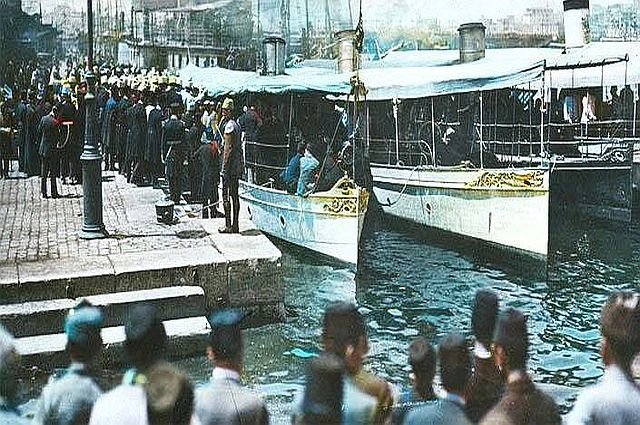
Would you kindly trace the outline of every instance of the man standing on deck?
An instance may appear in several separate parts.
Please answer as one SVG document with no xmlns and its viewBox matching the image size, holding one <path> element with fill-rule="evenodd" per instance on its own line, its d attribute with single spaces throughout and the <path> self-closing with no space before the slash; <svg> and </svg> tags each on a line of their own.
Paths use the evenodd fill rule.
<svg viewBox="0 0 640 425">
<path fill-rule="evenodd" d="M 238 191 L 239 187 L 239 180 L 243 173 L 244 169 L 244 163 L 242 154 L 241 135 L 241 130 L 238 124 L 232 117 L 232 113 L 234 105 L 232 98 L 226 98 L 223 103 L 222 108 L 223 124 L 223 137 L 224 141 L 222 170 L 223 186 L 222 194 L 225 219 L 225 226 L 219 229 L 219 233 L 239 233 L 239 224 L 238 217 L 240 209 L 239 195 Z M 233 216 L 231 209 L 233 205 Z"/>
</svg>

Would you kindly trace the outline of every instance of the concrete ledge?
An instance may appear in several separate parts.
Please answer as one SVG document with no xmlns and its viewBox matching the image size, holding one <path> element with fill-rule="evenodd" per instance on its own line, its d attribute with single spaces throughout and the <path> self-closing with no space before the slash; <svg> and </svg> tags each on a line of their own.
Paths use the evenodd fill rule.
<svg viewBox="0 0 640 425">
<path fill-rule="evenodd" d="M 123 325 L 130 309 L 135 303 L 146 302 L 155 306 L 162 321 L 187 317 L 204 316 L 206 312 L 204 296 L 204 290 L 197 286 L 178 286 L 143 290 L 89 296 L 84 298 L 93 304 L 102 307 L 105 315 L 104 327 Z"/>
<path fill-rule="evenodd" d="M 21 356 L 22 365 L 26 367 L 37 365 L 46 370 L 51 370 L 57 367 L 63 367 L 67 365 L 69 360 L 65 351 L 66 337 L 63 333 L 20 338 L 16 340 L 17 349 Z M 170 359 L 196 355 L 204 353 L 206 345 L 206 337 L 211 329 L 205 317 L 194 317 L 163 322 L 169 339 L 168 355 Z M 118 367 L 124 364 L 123 344 L 125 337 L 123 326 L 102 329 L 102 334 L 104 345 L 104 352 L 102 358 L 102 367 Z"/>
<path fill-rule="evenodd" d="M 63 330 L 64 322 L 68 310 L 78 304 L 82 298 L 86 299 L 93 304 L 102 308 L 105 316 L 104 327 L 123 325 L 129 310 L 133 304 L 144 301 L 156 306 L 161 320 L 168 320 L 186 317 L 202 316 L 206 314 L 203 288 L 196 286 L 179 286 L 137 291 L 124 292 L 83 297 L 76 299 L 61 299 L 0 305 L 0 322 L 16 337 L 20 337 L 58 333 Z"/>
<path fill-rule="evenodd" d="M 57 300 L 38 301 L 4 305 L 0 305 L 0 322 L 16 337 L 20 337 L 60 332 L 63 328 L 64 319 L 67 311 L 78 303 L 74 300 L 70 299 L 55 299 Z"/>
</svg>

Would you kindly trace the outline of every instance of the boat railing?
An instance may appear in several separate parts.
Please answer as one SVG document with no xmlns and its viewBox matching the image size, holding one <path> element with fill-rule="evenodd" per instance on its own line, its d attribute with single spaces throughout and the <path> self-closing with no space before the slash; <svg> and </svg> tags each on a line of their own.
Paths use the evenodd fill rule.
<svg viewBox="0 0 640 425">
<path fill-rule="evenodd" d="M 633 137 L 630 128 L 636 128 L 627 120 L 607 120 L 584 123 L 544 123 L 541 127 L 540 123 L 489 123 L 482 125 L 474 124 L 475 132 L 474 145 L 482 144 L 483 151 L 494 154 L 502 165 L 522 166 L 523 162 L 536 163 L 535 158 L 550 155 L 576 159 L 598 160 L 609 158 L 613 151 L 620 152 L 628 148 L 629 143 L 640 143 L 640 138 Z M 372 163 L 409 166 L 433 165 L 433 152 L 432 144 L 436 143 L 436 157 L 439 158 L 438 146 L 442 146 L 447 136 L 447 131 L 459 131 L 458 123 L 430 122 L 422 122 L 420 127 L 435 130 L 435 140 L 430 132 L 421 135 L 427 138 L 414 139 L 402 138 L 396 141 L 393 137 L 373 137 L 369 139 L 369 158 Z M 539 134 L 542 128 L 543 137 Z"/>
<path fill-rule="evenodd" d="M 399 147 L 396 155 L 396 141 L 391 138 L 371 138 L 369 141 L 369 158 L 371 162 L 410 166 L 424 165 L 428 165 L 432 164 L 432 149 L 426 141 L 422 140 L 408 140 L 404 139 L 397 142 Z"/>
</svg>

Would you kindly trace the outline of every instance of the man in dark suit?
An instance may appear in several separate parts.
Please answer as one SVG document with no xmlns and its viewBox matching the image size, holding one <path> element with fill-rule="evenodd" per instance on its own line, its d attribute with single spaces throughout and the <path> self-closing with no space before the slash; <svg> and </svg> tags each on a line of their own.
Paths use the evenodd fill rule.
<svg viewBox="0 0 640 425">
<path fill-rule="evenodd" d="M 182 182 L 183 164 L 186 152 L 185 133 L 185 126 L 184 122 L 180 120 L 174 112 L 170 118 L 163 123 L 163 155 L 166 165 L 166 175 L 169 185 L 171 199 L 175 204 L 179 204 L 182 194 Z"/>
<path fill-rule="evenodd" d="M 506 391 L 496 406 L 490 410 L 480 423 L 486 425 L 507 423 L 513 425 L 535 424 L 544 425 L 560 425 L 562 421 L 558 408 L 552 398 L 538 389 L 531 380 L 526 371 L 527 356 L 529 344 L 527 332 L 526 319 L 522 313 L 514 309 L 509 309 L 498 322 L 494 344 L 496 365 L 507 373 L 507 384 Z"/>
<path fill-rule="evenodd" d="M 51 192 L 51 198 L 59 198 L 56 180 L 58 173 L 58 159 L 57 146 L 59 135 L 59 120 L 60 116 L 57 107 L 54 106 L 49 113 L 42 118 L 38 128 L 38 132 L 40 143 L 38 152 L 41 158 L 41 193 L 44 199 L 48 197 L 46 183 L 47 176 L 50 178 Z"/>
<path fill-rule="evenodd" d="M 416 424 L 449 425 L 472 425 L 464 411 L 466 394 L 465 390 L 471 369 L 471 360 L 467 350 L 466 341 L 462 335 L 453 333 L 446 336 L 441 342 L 438 348 L 438 353 L 440 360 L 440 371 L 443 388 L 446 392 L 444 397 L 432 403 L 424 405 L 414 409 L 407 414 L 404 424 L 412 425 Z"/>
<path fill-rule="evenodd" d="M 210 382 L 198 391 L 195 398 L 195 413 L 201 425 L 228 424 L 269 424 L 269 416 L 264 403 L 257 394 L 241 385 L 239 378 L 242 371 L 244 346 L 240 324 L 245 315 L 237 309 L 223 309 L 215 312 L 209 317 L 211 329 L 207 350 L 207 356 L 215 365 Z"/>
</svg>

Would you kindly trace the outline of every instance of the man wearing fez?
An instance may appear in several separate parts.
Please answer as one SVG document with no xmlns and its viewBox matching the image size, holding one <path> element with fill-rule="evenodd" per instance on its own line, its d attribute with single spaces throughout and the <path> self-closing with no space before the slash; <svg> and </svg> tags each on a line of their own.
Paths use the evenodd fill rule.
<svg viewBox="0 0 640 425">
<path fill-rule="evenodd" d="M 497 368 L 494 358 L 490 350 L 498 314 L 498 298 L 494 291 L 483 289 L 476 292 L 473 304 L 471 321 L 473 334 L 475 335 L 475 340 L 473 352 L 473 365 L 471 377 L 468 384 L 466 411 L 469 418 L 474 422 L 478 422 L 499 400 L 504 390 L 504 377 Z"/>
<path fill-rule="evenodd" d="M 631 367 L 634 358 L 640 350 L 640 294 L 628 292 L 616 292 L 611 294 L 603 308 L 600 321 L 601 340 L 600 349 L 605 369 L 604 374 L 600 382 L 582 392 L 578 397 L 573 409 L 568 416 L 568 425 L 589 424 L 601 424 L 620 425 L 636 423 L 640 420 L 640 388 L 633 381 Z"/>
<path fill-rule="evenodd" d="M 365 358 L 369 348 L 367 334 L 364 320 L 354 303 L 339 302 L 329 305 L 325 311 L 323 320 L 322 343 L 326 352 L 336 355 L 343 361 L 345 367 L 344 386 L 343 415 L 344 423 L 354 424 L 385 423 L 390 417 L 393 400 L 389 383 L 363 369 Z"/>
<path fill-rule="evenodd" d="M 211 328 L 207 349 L 207 356 L 215 364 L 210 382 L 198 391 L 195 398 L 195 413 L 201 425 L 228 424 L 269 424 L 269 416 L 265 405 L 258 395 L 241 385 L 240 378 L 243 367 L 244 344 L 240 324 L 245 316 L 242 312 L 236 309 L 221 309 L 211 314 L 208 318 Z"/>
<path fill-rule="evenodd" d="M 14 403 L 18 390 L 19 381 L 18 376 L 20 357 L 15 346 L 15 339 L 6 330 L 1 324 L 0 327 L 0 423 L 4 424 L 21 425 L 32 423 L 26 419 L 21 418 Z"/>
<path fill-rule="evenodd" d="M 97 360 L 102 349 L 102 339 L 100 333 L 103 322 L 103 316 L 101 310 L 84 301 L 77 307 L 70 310 L 66 318 L 64 328 L 67 338 L 66 350 L 72 362 L 61 377 L 52 376 L 42 392 L 34 420 L 35 424 L 60 425 L 69 425 L 83 423 L 88 423 L 92 408 L 102 391 L 97 382 L 96 376 Z"/>
<path fill-rule="evenodd" d="M 225 218 L 225 227 L 219 229 L 219 233 L 239 233 L 239 217 L 240 205 L 238 189 L 239 189 L 239 181 L 244 171 L 244 163 L 241 140 L 241 131 L 239 126 L 235 120 L 231 116 L 234 105 L 232 99 L 226 98 L 223 103 L 222 107 L 223 123 L 223 138 L 224 142 L 223 149 L 222 167 L 223 187 L 222 193 Z M 233 203 L 233 217 L 231 214 L 231 207 Z"/>
<path fill-rule="evenodd" d="M 151 368 L 163 361 L 166 355 L 167 337 L 165 329 L 156 309 L 152 304 L 141 303 L 133 306 L 130 310 L 125 322 L 125 331 L 124 354 L 131 367 L 127 371 L 124 376 L 121 385 L 104 394 L 97 400 L 91 413 L 90 425 L 135 425 L 148 423 L 147 400 L 144 386 L 147 382 L 147 374 Z"/>
<path fill-rule="evenodd" d="M 444 397 L 435 402 L 415 408 L 407 414 L 404 424 L 410 425 L 417 424 L 472 425 L 465 413 L 466 387 L 471 371 L 471 360 L 467 350 L 466 342 L 463 335 L 453 333 L 447 335 L 438 346 L 438 354 L 440 361 L 440 373 L 443 387 L 446 392 Z"/>
<path fill-rule="evenodd" d="M 408 362 L 411 368 L 411 387 L 403 388 L 400 393 L 398 403 L 394 406 L 392 416 L 392 424 L 398 424 L 403 423 L 404 418 L 410 409 L 436 399 L 433 382 L 435 376 L 437 359 L 435 350 L 431 344 L 423 337 L 418 337 L 409 344 Z"/>
<path fill-rule="evenodd" d="M 527 331 L 526 317 L 520 312 L 514 309 L 510 309 L 499 319 L 494 342 L 496 364 L 506 375 L 507 383 L 505 392 L 500 400 L 487 414 L 480 423 L 485 425 L 496 424 L 510 424 L 514 425 L 537 424 L 554 425 L 562 423 L 558 408 L 552 398 L 541 391 L 535 386 L 526 372 L 529 343 Z"/>
</svg>

